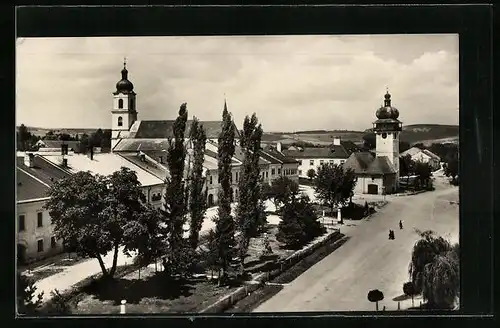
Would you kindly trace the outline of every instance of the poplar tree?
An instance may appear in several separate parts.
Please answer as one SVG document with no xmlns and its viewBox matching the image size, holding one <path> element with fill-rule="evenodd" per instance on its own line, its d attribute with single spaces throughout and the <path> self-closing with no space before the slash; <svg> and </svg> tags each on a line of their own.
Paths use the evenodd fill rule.
<svg viewBox="0 0 500 328">
<path fill-rule="evenodd" d="M 231 183 L 231 166 L 232 160 L 235 150 L 235 128 L 225 102 L 223 113 L 222 130 L 218 140 L 218 174 L 220 185 L 218 197 L 219 201 L 218 211 L 215 220 L 216 225 L 215 232 L 217 260 L 217 264 L 220 270 L 219 279 L 219 286 L 227 274 L 228 268 L 234 255 L 235 237 L 234 239 L 235 230 L 235 226 L 233 218 L 231 214 L 231 196 L 232 192 Z"/>
<path fill-rule="evenodd" d="M 182 255 L 184 249 L 183 226 L 186 220 L 187 209 L 184 176 L 186 152 L 184 140 L 187 118 L 187 104 L 183 103 L 180 107 L 177 118 L 173 125 L 173 139 L 169 138 L 169 144 L 167 152 L 167 164 L 170 175 L 166 180 L 166 190 L 163 213 L 165 226 L 166 231 L 162 234 L 167 236 L 167 245 L 166 249 L 169 262 L 169 272 L 172 274 L 177 273 L 177 267 Z"/>
<path fill-rule="evenodd" d="M 193 249 L 197 248 L 199 240 L 199 234 L 202 226 L 207 205 L 206 202 L 207 192 L 203 190 L 205 180 L 203 176 L 203 171 L 204 155 L 207 137 L 202 124 L 195 118 L 192 123 L 190 131 L 190 138 L 193 145 L 193 164 L 189 178 L 190 182 L 189 189 L 189 201 L 190 223 L 190 234 L 189 238 L 190 244 Z"/>
<path fill-rule="evenodd" d="M 240 143 L 244 152 L 244 158 L 239 183 L 239 196 L 238 205 L 236 210 L 238 230 L 240 234 L 238 241 L 238 252 L 241 268 L 243 272 L 243 266 L 251 237 L 255 237 L 266 222 L 264 202 L 262 193 L 263 189 L 261 184 L 259 162 L 260 156 L 261 140 L 263 131 L 254 112 L 251 118 L 246 115 L 243 125 L 243 130 Z"/>
</svg>

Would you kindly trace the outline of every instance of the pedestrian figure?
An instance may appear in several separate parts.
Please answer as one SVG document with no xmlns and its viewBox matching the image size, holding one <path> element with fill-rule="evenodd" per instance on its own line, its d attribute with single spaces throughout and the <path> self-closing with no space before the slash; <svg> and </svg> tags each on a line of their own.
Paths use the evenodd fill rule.
<svg viewBox="0 0 500 328">
<path fill-rule="evenodd" d="M 392 239 L 392 230 L 389 230 L 389 239 Z"/>
<path fill-rule="evenodd" d="M 401 220 L 400 219 L 399 224 L 400 229 L 403 229 L 403 225 Z"/>
<path fill-rule="evenodd" d="M 395 234 L 393 230 L 391 230 L 392 236 L 392 240 L 396 239 L 395 238 Z"/>
</svg>

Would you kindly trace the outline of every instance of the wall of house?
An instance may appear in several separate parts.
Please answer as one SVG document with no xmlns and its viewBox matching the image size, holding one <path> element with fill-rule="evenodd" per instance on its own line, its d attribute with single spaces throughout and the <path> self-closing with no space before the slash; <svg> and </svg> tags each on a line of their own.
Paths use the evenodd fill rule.
<svg viewBox="0 0 500 328">
<path fill-rule="evenodd" d="M 296 163 L 286 163 L 282 165 L 281 171 L 281 175 L 290 179 L 298 183 L 299 179 L 298 169 L 299 165 Z"/>
<path fill-rule="evenodd" d="M 51 245 L 51 238 L 54 237 L 53 226 L 48 211 L 44 210 L 43 207 L 46 201 L 37 201 L 33 202 L 18 202 L 17 207 L 16 228 L 18 232 L 17 235 L 17 244 L 23 245 L 25 248 L 25 258 L 27 262 L 32 262 L 63 252 L 62 242 L 59 240 L 55 240 L 55 245 Z M 24 230 L 20 231 L 19 217 L 24 214 Z M 38 213 L 42 213 L 42 225 L 38 227 Z M 38 241 L 43 241 L 43 250 L 39 251 L 38 246 Z"/>
<path fill-rule="evenodd" d="M 383 194 L 384 188 L 387 195 L 396 191 L 396 175 L 388 175 L 383 178 L 380 176 L 358 176 L 354 191 L 355 194 L 368 194 L 368 186 L 373 184 L 377 185 L 378 194 Z"/>
<path fill-rule="evenodd" d="M 278 171 L 281 167 L 283 165 L 279 164 L 270 164 L 268 168 L 268 177 L 267 182 L 270 184 L 280 176 L 279 174 L 278 176 Z"/>
<path fill-rule="evenodd" d="M 218 196 L 220 185 L 218 181 L 218 170 L 210 170 L 207 174 L 207 176 L 204 188 L 208 189 L 207 190 L 207 206 L 216 206 L 218 203 Z M 232 166 L 232 175 L 231 186 L 233 190 L 233 201 L 236 201 L 239 195 L 238 184 L 240 177 L 241 172 L 240 170 L 240 166 Z"/>
<path fill-rule="evenodd" d="M 162 208 L 166 188 L 164 184 L 160 185 L 152 186 L 148 186 L 142 187 L 143 194 L 147 197 L 146 198 L 147 202 L 154 206 L 156 208 Z"/>
<path fill-rule="evenodd" d="M 298 158 L 295 160 L 299 161 L 298 170 L 298 176 L 303 178 L 307 178 L 307 173 L 310 169 L 314 169 L 316 173 L 320 165 L 328 163 L 331 163 L 339 165 L 343 163 L 347 160 L 347 158 L 343 159 L 339 158 L 333 158 L 335 159 L 329 158 Z"/>
</svg>

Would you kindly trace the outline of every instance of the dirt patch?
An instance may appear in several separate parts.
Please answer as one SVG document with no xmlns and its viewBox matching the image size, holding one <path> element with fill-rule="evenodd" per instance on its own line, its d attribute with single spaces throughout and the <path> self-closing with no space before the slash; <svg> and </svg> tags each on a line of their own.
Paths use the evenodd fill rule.
<svg viewBox="0 0 500 328">
<path fill-rule="evenodd" d="M 176 313 L 197 312 L 201 310 L 237 288 L 235 287 L 220 287 L 203 277 L 180 280 L 170 280 L 160 272 L 156 273 L 154 269 L 149 267 L 141 270 L 140 280 L 137 271 L 120 278 L 105 282 L 96 282 L 83 289 L 73 310 L 73 314 L 119 314 L 121 300 L 125 299 L 127 303 L 126 307 L 127 313 Z"/>
</svg>

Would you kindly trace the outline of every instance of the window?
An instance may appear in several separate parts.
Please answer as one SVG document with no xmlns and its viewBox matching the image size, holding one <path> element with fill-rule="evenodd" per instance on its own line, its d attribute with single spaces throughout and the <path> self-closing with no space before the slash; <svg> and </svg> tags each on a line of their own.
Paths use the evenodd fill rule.
<svg viewBox="0 0 500 328">
<path fill-rule="evenodd" d="M 123 119 L 120 115 L 120 117 L 118 117 L 118 123 L 117 123 L 119 127 L 123 126 Z"/>
<path fill-rule="evenodd" d="M 231 184 L 233 181 L 233 174 L 231 171 L 230 180 L 229 178 Z"/>
<path fill-rule="evenodd" d="M 43 239 L 41 239 L 37 241 L 37 246 L 38 252 L 43 252 L 44 250 Z"/>
<path fill-rule="evenodd" d="M 56 248 L 57 245 L 55 237 L 51 237 L 51 248 Z"/>
<path fill-rule="evenodd" d="M 281 175 L 281 168 L 278 168 L 278 175 Z"/>
<path fill-rule="evenodd" d="M 239 172 L 235 172 L 235 179 L 237 183 L 239 179 Z"/>
<path fill-rule="evenodd" d="M 342 164 L 345 163 L 345 160 L 340 160 L 341 165 Z"/>
<path fill-rule="evenodd" d="M 334 164 L 334 160 L 329 160 L 329 163 Z"/>
<path fill-rule="evenodd" d="M 298 170 L 299 175 L 302 175 L 302 171 L 300 170 Z"/>
<path fill-rule="evenodd" d="M 271 175 L 275 175 L 275 168 L 272 168 L 271 171 Z"/>
<path fill-rule="evenodd" d="M 43 214 L 42 212 L 38 212 L 37 215 L 37 227 L 43 227 Z"/>
<path fill-rule="evenodd" d="M 310 160 L 310 164 L 308 165 L 313 166 L 314 164 L 314 160 Z"/>
<path fill-rule="evenodd" d="M 324 160 L 320 160 L 320 165 L 323 165 L 324 164 Z"/>
<path fill-rule="evenodd" d="M 268 172 L 266 170 L 265 175 L 267 179 L 268 177 Z"/>
<path fill-rule="evenodd" d="M 118 107 L 119 109 L 123 109 L 123 103 L 124 105 L 123 99 L 119 99 L 118 102 Z"/>
<path fill-rule="evenodd" d="M 213 183 L 212 176 L 209 176 L 209 184 L 211 185 Z"/>
<path fill-rule="evenodd" d="M 18 221 L 19 227 L 19 231 L 24 231 L 25 229 L 25 215 L 19 215 L 19 221 L 18 219 L 19 223 Z"/>
<path fill-rule="evenodd" d="M 303 165 L 302 160 L 297 161 L 299 162 L 299 165 Z"/>
</svg>

